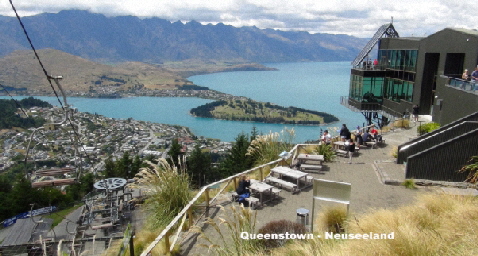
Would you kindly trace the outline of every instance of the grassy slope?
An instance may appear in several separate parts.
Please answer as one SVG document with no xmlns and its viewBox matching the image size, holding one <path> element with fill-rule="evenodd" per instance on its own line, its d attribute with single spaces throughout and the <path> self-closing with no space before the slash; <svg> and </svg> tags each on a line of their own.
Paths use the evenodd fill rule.
<svg viewBox="0 0 478 256">
<path fill-rule="evenodd" d="M 272 255 L 478 255 L 478 248 L 475 243 L 478 239 L 478 232 L 476 228 L 478 224 L 478 198 L 473 197 L 442 195 L 422 195 L 415 204 L 394 210 L 380 209 L 372 212 L 364 216 L 360 216 L 348 222 L 348 232 L 352 234 L 385 233 L 395 232 L 395 239 L 379 240 L 350 240 L 316 239 L 305 242 L 295 241 L 287 246 L 274 250 Z M 323 235 L 324 229 L 318 233 Z"/>
</svg>

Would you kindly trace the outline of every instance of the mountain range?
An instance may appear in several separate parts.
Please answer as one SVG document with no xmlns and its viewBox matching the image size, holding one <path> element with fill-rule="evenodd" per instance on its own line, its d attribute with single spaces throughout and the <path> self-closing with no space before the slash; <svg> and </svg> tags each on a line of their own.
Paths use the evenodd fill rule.
<svg viewBox="0 0 478 256">
<path fill-rule="evenodd" d="M 191 59 L 261 62 L 332 61 L 346 61 L 354 59 L 368 40 L 350 36 L 290 31 L 282 31 L 271 29 L 260 29 L 256 27 L 235 27 L 221 23 L 204 25 L 195 21 L 184 23 L 179 21 L 173 22 L 158 18 L 141 18 L 133 16 L 121 16 L 111 17 L 80 10 L 67 10 L 55 14 L 47 13 L 21 18 L 34 46 L 38 49 L 51 48 L 84 58 L 105 63 L 113 62 L 136 61 L 157 64 L 173 61 L 181 61 Z M 31 48 L 16 17 L 0 16 L 0 57 L 6 56 L 16 50 L 24 50 Z"/>
</svg>

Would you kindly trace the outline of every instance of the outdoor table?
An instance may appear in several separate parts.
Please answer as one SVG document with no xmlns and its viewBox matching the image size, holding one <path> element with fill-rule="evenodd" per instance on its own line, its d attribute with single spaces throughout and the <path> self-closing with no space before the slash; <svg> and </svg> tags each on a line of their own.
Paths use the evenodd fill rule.
<svg viewBox="0 0 478 256">
<path fill-rule="evenodd" d="M 251 184 L 249 188 L 253 191 L 255 191 L 259 193 L 260 194 L 260 198 L 259 198 L 261 205 L 262 207 L 264 202 L 263 198 L 263 194 L 268 192 L 270 196 L 271 199 L 272 197 L 272 188 L 274 187 L 266 183 L 251 179 Z"/>
<path fill-rule="evenodd" d="M 300 179 L 304 178 L 304 184 L 307 184 L 307 178 L 308 174 L 303 172 L 286 167 L 275 167 L 270 171 L 273 173 L 278 173 L 281 179 L 283 175 L 284 176 L 290 177 L 297 180 L 297 188 L 301 189 L 300 188 Z"/>
<path fill-rule="evenodd" d="M 312 161 L 318 161 L 321 165 L 324 160 L 324 156 L 322 155 L 315 155 L 303 154 L 299 154 L 297 157 L 297 159 L 301 164 L 304 163 L 309 160 Z"/>
<path fill-rule="evenodd" d="M 337 141 L 333 143 L 335 148 L 338 149 L 345 150 L 345 142 L 341 141 Z"/>
</svg>

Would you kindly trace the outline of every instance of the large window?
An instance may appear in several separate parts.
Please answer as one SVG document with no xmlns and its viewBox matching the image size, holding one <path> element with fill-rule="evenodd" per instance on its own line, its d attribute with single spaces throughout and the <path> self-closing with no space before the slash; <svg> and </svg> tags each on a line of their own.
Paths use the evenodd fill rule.
<svg viewBox="0 0 478 256">
<path fill-rule="evenodd" d="M 384 78 L 382 77 L 364 77 L 356 75 L 352 75 L 350 80 L 351 82 L 349 97 L 358 101 L 365 102 L 382 102 Z"/>
<path fill-rule="evenodd" d="M 409 71 L 416 72 L 416 67 L 418 52 L 418 50 L 379 50 L 379 55 L 378 55 L 381 66 L 386 68 L 400 70 L 405 71 Z"/>
<path fill-rule="evenodd" d="M 391 100 L 399 102 L 401 100 L 412 102 L 413 98 L 413 89 L 414 83 L 406 81 L 395 79 L 387 78 L 386 81 L 386 88 L 385 92 L 384 97 Z"/>
</svg>

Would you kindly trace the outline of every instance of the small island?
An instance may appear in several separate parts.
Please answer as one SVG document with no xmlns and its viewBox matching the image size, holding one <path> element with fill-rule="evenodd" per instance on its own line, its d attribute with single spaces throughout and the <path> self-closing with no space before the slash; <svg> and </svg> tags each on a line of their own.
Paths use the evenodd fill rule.
<svg viewBox="0 0 478 256">
<path fill-rule="evenodd" d="M 220 100 L 205 104 L 190 110 L 191 114 L 197 117 L 213 118 L 225 120 L 240 121 L 250 121 L 266 123 L 294 124 L 307 125 L 314 125 L 325 124 L 340 121 L 337 117 L 327 113 L 304 109 L 290 106 L 291 107 L 284 107 L 273 104 L 269 102 L 258 102 L 250 99 L 244 100 L 235 99 L 237 100 Z"/>
</svg>

